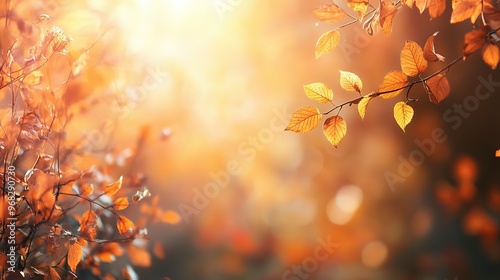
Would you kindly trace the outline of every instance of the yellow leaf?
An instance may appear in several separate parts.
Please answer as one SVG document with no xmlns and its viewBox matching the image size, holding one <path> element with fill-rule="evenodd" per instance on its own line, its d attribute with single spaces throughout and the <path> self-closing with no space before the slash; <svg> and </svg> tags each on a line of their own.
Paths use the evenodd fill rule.
<svg viewBox="0 0 500 280">
<path fill-rule="evenodd" d="M 380 11 L 380 18 L 379 16 L 380 24 L 381 26 L 384 31 L 385 35 L 388 36 L 392 33 L 392 24 L 394 17 L 399 9 L 395 4 L 390 1 L 383 1 L 381 2 Z"/>
<path fill-rule="evenodd" d="M 117 222 L 117 226 L 118 232 L 122 235 L 129 237 L 130 237 L 134 234 L 135 230 L 135 226 L 133 222 L 127 218 L 123 216 L 119 215 L 118 218 Z"/>
<path fill-rule="evenodd" d="M 445 58 L 441 55 L 436 53 L 434 43 L 434 38 L 437 36 L 438 32 L 436 32 L 428 38 L 424 46 L 423 53 L 424 51 L 424 57 L 427 61 L 432 62 L 440 61 L 444 61 Z"/>
<path fill-rule="evenodd" d="M 427 1 L 430 1 L 428 0 L 415 0 L 415 6 L 419 9 L 420 13 L 421 15 L 427 7 Z"/>
<path fill-rule="evenodd" d="M 356 74 L 349 72 L 340 70 L 340 84 L 342 88 L 348 91 L 356 91 L 361 94 L 362 87 L 363 85 L 361 80 Z"/>
<path fill-rule="evenodd" d="M 499 49 L 497 45 L 491 43 L 486 45 L 483 49 L 482 53 L 482 57 L 485 63 L 490 66 L 493 70 L 496 69 L 497 66 L 499 62 L 500 57 L 499 54 Z"/>
<path fill-rule="evenodd" d="M 409 124 L 413 117 L 414 113 L 414 112 L 413 108 L 405 103 L 405 102 L 401 101 L 401 102 L 396 103 L 394 107 L 394 117 L 397 123 L 401 128 L 404 132 L 406 127 Z"/>
<path fill-rule="evenodd" d="M 129 206 L 129 202 L 127 197 L 122 197 L 117 199 L 116 199 L 114 203 L 113 204 L 113 208 L 117 210 L 121 210 L 125 209 Z"/>
<path fill-rule="evenodd" d="M 326 5 L 319 8 L 315 10 L 313 10 L 314 15 L 315 14 L 316 18 L 324 22 L 328 22 L 330 23 L 337 22 L 343 19 L 345 15 L 345 13 L 341 8 L 334 4 L 330 4 L 332 5 Z"/>
<path fill-rule="evenodd" d="M 415 0 L 403 0 L 403 4 L 404 4 L 410 8 L 414 8 L 413 7 Z"/>
<path fill-rule="evenodd" d="M 82 258 L 83 250 L 82 246 L 75 240 L 71 240 L 69 245 L 68 248 L 67 262 L 69 267 L 70 267 L 73 272 L 76 272 L 76 268 Z"/>
<path fill-rule="evenodd" d="M 315 47 L 315 53 L 316 59 L 329 52 L 332 50 L 336 47 L 337 47 L 340 41 L 340 32 L 337 30 L 332 30 L 334 31 L 329 31 L 323 34 L 318 40 Z"/>
<path fill-rule="evenodd" d="M 403 72 L 407 75 L 412 77 L 417 75 L 423 72 L 427 67 L 427 62 L 423 56 L 423 51 L 421 47 L 416 43 L 412 41 L 407 40 L 401 52 L 400 57 L 401 67 Z"/>
<path fill-rule="evenodd" d="M 347 0 L 347 5 L 354 11 L 358 13 L 359 20 L 360 19 L 362 19 L 366 12 L 369 4 L 369 0 Z"/>
<path fill-rule="evenodd" d="M 464 47 L 463 54 L 464 58 L 476 51 L 480 49 L 485 43 L 486 31 L 483 29 L 477 29 L 469 32 L 465 34 L 464 39 Z"/>
<path fill-rule="evenodd" d="M 480 14 L 482 10 L 482 0 L 464 0 L 460 1 L 456 1 L 452 7 L 453 11 L 451 16 L 450 23 L 456 23 L 461 22 L 469 18 L 471 19 L 471 23 L 475 24 L 474 23 Z"/>
<path fill-rule="evenodd" d="M 386 74 L 382 82 L 377 91 L 378 93 L 382 93 L 381 97 L 386 99 L 394 97 L 400 94 L 403 89 L 408 85 L 408 79 L 406 74 L 400 71 L 393 71 Z"/>
<path fill-rule="evenodd" d="M 442 15 L 446 8 L 446 0 L 428 0 L 428 8 L 429 14 L 432 20 L 433 19 L 438 17 L 441 15 Z"/>
<path fill-rule="evenodd" d="M 116 194 L 121 187 L 122 186 L 123 176 L 121 176 L 118 181 L 109 185 L 104 189 L 104 193 L 108 195 L 112 195 Z"/>
<path fill-rule="evenodd" d="M 450 87 L 449 83 L 447 79 L 444 75 L 440 74 L 437 75 L 433 77 L 432 77 L 425 82 L 429 91 L 429 97 L 430 101 L 437 104 L 439 103 L 449 95 L 450 91 Z"/>
<path fill-rule="evenodd" d="M 342 139 L 346 134 L 347 130 L 346 123 L 342 117 L 338 116 L 333 116 L 327 119 L 326 119 L 323 125 L 323 131 L 326 137 L 334 147 L 338 147 L 337 146 Z"/>
<path fill-rule="evenodd" d="M 285 130 L 286 131 L 291 131 L 299 133 L 304 133 L 308 132 L 317 127 L 320 122 L 322 118 L 322 115 L 316 107 L 310 106 L 307 106 L 300 108 L 293 114 L 289 124 Z"/>
<path fill-rule="evenodd" d="M 321 103 L 325 103 L 331 101 L 333 97 L 333 91 L 326 85 L 322 83 L 313 83 L 304 86 L 304 91 L 307 96 L 308 97 L 313 100 L 317 101 Z"/>
<path fill-rule="evenodd" d="M 364 119 L 366 112 L 367 106 L 369 102 L 373 97 L 367 95 L 362 98 L 358 104 L 358 109 L 359 115 L 360 115 L 362 119 Z"/>
<path fill-rule="evenodd" d="M 30 86 L 36 86 L 41 84 L 43 79 L 43 75 L 41 71 L 40 70 L 36 70 L 31 72 L 23 78 L 23 84 Z"/>
</svg>

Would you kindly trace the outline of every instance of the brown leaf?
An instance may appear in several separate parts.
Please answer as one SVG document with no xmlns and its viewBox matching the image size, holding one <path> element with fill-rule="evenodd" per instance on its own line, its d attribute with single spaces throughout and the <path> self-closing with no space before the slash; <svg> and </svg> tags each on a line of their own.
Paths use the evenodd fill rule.
<svg viewBox="0 0 500 280">
<path fill-rule="evenodd" d="M 369 4 L 369 0 L 347 0 L 347 5 L 354 11 L 358 13 L 359 20 L 360 18 L 361 20 L 364 16 L 364 14 L 365 14 Z"/>
<path fill-rule="evenodd" d="M 431 18 L 432 19 L 436 18 L 442 15 L 446 8 L 446 0 L 427 0 L 428 2 L 428 8 L 429 14 Z"/>
<path fill-rule="evenodd" d="M 292 131 L 298 133 L 304 133 L 308 132 L 317 127 L 320 122 L 322 118 L 322 115 L 316 107 L 310 106 L 307 106 L 300 108 L 293 114 L 289 124 L 285 130 L 286 131 Z"/>
<path fill-rule="evenodd" d="M 338 116 L 333 116 L 327 119 L 326 119 L 323 125 L 323 131 L 326 137 L 334 147 L 338 147 L 337 146 L 344 136 L 346 135 L 347 129 L 345 120 L 342 117 Z"/>
<path fill-rule="evenodd" d="M 482 57 L 485 63 L 490 66 L 493 70 L 496 69 L 500 59 L 499 50 L 498 46 L 490 43 L 485 46 L 482 51 Z"/>
<path fill-rule="evenodd" d="M 424 71 L 427 67 L 427 62 L 423 56 L 423 51 L 421 47 L 415 42 L 407 40 L 401 52 L 400 57 L 401 66 L 402 70 L 406 75 L 411 76 L 416 76 Z"/>
<path fill-rule="evenodd" d="M 444 61 L 445 59 L 446 58 L 441 55 L 436 53 L 434 43 L 434 38 L 437 36 L 438 32 L 436 32 L 428 38 L 424 46 L 423 53 L 424 51 L 424 57 L 427 61 L 432 62 L 440 61 Z"/>
<path fill-rule="evenodd" d="M 76 268 L 77 266 L 80 262 L 82 258 L 83 250 L 82 246 L 75 240 L 71 240 L 68 247 L 68 252 L 67 261 L 68 265 L 74 273 L 75 271 L 76 273 Z"/>
<path fill-rule="evenodd" d="M 440 74 L 437 75 L 432 77 L 425 82 L 426 86 L 429 91 L 429 97 L 430 101 L 437 104 L 439 103 L 449 95 L 450 91 L 450 87 L 449 83 L 447 79 L 444 75 Z"/>
<path fill-rule="evenodd" d="M 313 12 L 317 19 L 321 20 L 321 21 L 330 23 L 337 22 L 341 20 L 345 17 L 345 13 L 342 8 L 341 8 L 334 4 L 330 4 L 332 5 L 326 5 L 319 8 L 315 10 L 313 10 Z"/>
<path fill-rule="evenodd" d="M 414 112 L 413 108 L 409 105 L 408 105 L 403 101 L 396 103 L 394 107 L 394 117 L 397 123 L 401 128 L 404 132 L 406 127 L 409 123 L 410 123 L 413 117 L 414 113 Z"/>
<path fill-rule="evenodd" d="M 360 94 L 363 86 L 361 79 L 355 74 L 350 72 L 340 70 L 340 84 L 342 88 L 348 91 L 356 91 Z"/>
<path fill-rule="evenodd" d="M 381 97 L 386 99 L 394 97 L 400 94 L 404 88 L 408 85 L 408 79 L 406 74 L 400 71 L 393 71 L 386 74 L 382 82 L 377 91 L 379 93 L 383 93 Z"/>
<path fill-rule="evenodd" d="M 120 234 L 128 237 L 134 236 L 133 235 L 135 231 L 135 226 L 133 222 L 127 218 L 121 215 L 119 215 L 117 222 L 117 228 Z"/>
<path fill-rule="evenodd" d="M 373 97 L 367 95 L 362 98 L 358 104 L 358 109 L 359 115 L 360 115 L 362 119 L 364 119 L 366 112 L 367 106 L 369 102 Z"/>
<path fill-rule="evenodd" d="M 450 21 L 451 24 L 461 22 L 469 18 L 471 19 L 471 23 L 474 23 L 481 12 L 482 8 L 482 0 L 462 0 L 458 1 L 452 6 L 453 10 Z"/>
<path fill-rule="evenodd" d="M 318 40 L 315 47 L 315 55 L 316 59 L 329 52 L 338 46 L 338 45 L 340 41 L 340 32 L 337 30 L 333 30 L 325 33 L 321 35 L 321 36 Z"/>
<path fill-rule="evenodd" d="M 121 176 L 118 181 L 109 185 L 104 189 L 104 193 L 108 195 L 112 195 L 116 194 L 121 187 L 122 186 L 123 176 Z"/>
<path fill-rule="evenodd" d="M 464 59 L 468 56 L 474 52 L 478 50 L 485 44 L 485 40 L 486 32 L 484 29 L 475 29 L 465 34 L 464 39 L 464 48 L 463 53 Z"/>
<path fill-rule="evenodd" d="M 117 210 L 122 210 L 126 209 L 129 205 L 129 202 L 127 197 L 122 197 L 117 199 L 116 199 L 114 203 L 113 204 L 113 208 Z"/>
<path fill-rule="evenodd" d="M 380 25 L 384 31 L 385 35 L 389 37 L 392 32 L 392 24 L 394 17 L 399 9 L 400 8 L 393 3 L 394 2 L 388 1 L 381 1 L 380 6 L 380 15 L 379 19 L 380 21 Z"/>
</svg>

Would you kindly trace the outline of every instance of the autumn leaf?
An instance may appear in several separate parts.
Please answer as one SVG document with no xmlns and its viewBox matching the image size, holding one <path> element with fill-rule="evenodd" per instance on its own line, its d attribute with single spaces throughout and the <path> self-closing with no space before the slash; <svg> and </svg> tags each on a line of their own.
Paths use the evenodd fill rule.
<svg viewBox="0 0 500 280">
<path fill-rule="evenodd" d="M 181 218 L 178 213 L 174 211 L 168 210 L 162 216 L 162 222 L 170 224 L 176 224 L 180 222 L 181 220 Z"/>
<path fill-rule="evenodd" d="M 48 273 L 45 275 L 44 280 L 61 280 L 61 278 L 59 274 L 54 268 L 50 267 L 48 267 Z"/>
<path fill-rule="evenodd" d="M 166 256 L 165 251 L 161 242 L 156 242 L 153 247 L 153 252 L 155 256 L 161 260 L 165 259 Z"/>
<path fill-rule="evenodd" d="M 86 184 L 82 186 L 80 196 L 85 197 L 87 197 L 93 194 L 94 190 L 94 188 L 92 184 Z"/>
<path fill-rule="evenodd" d="M 500 9 L 495 8 L 491 3 L 487 2 L 483 2 L 484 8 L 484 15 L 486 19 L 493 21 L 500 21 Z"/>
<path fill-rule="evenodd" d="M 437 75 L 432 77 L 425 82 L 426 86 L 429 91 L 429 97 L 430 101 L 437 104 L 439 103 L 449 95 L 450 91 L 450 87 L 449 83 L 447 79 L 444 75 L 440 74 Z"/>
<path fill-rule="evenodd" d="M 442 61 L 446 60 L 444 59 L 446 58 L 441 55 L 436 53 L 434 43 L 434 39 L 437 35 L 440 32 L 435 32 L 433 35 L 429 36 L 424 46 L 423 53 L 425 59 L 430 62 Z"/>
<path fill-rule="evenodd" d="M 360 115 L 362 119 L 364 119 L 366 112 L 367 106 L 369 102 L 373 97 L 367 95 L 362 98 L 358 104 L 358 109 L 359 115 Z"/>
<path fill-rule="evenodd" d="M 341 20 L 345 17 L 345 13 L 342 8 L 341 8 L 334 4 L 330 4 L 332 5 L 326 5 L 319 8 L 315 10 L 313 10 L 313 12 L 317 19 L 318 19 L 324 22 L 330 23 L 337 22 Z"/>
<path fill-rule="evenodd" d="M 121 176 L 118 181 L 109 185 L 104 189 L 104 193 L 108 195 L 112 195 L 116 194 L 121 187 L 122 186 L 123 176 Z"/>
<path fill-rule="evenodd" d="M 144 248 L 138 247 L 133 245 L 129 245 L 126 250 L 131 261 L 134 265 L 142 267 L 147 267 L 151 266 L 151 256 L 149 252 Z"/>
<path fill-rule="evenodd" d="M 307 97 L 308 97 L 313 100 L 321 103 L 325 103 L 331 101 L 333 97 L 333 91 L 328 86 L 323 83 L 312 83 L 304 86 L 304 91 Z"/>
<path fill-rule="evenodd" d="M 315 55 L 316 59 L 329 52 L 338 46 L 338 45 L 340 41 L 340 32 L 337 30 L 333 30 L 325 33 L 319 38 L 316 44 L 315 51 Z"/>
<path fill-rule="evenodd" d="M 97 221 L 98 217 L 97 216 L 93 211 L 89 210 L 85 211 L 80 219 L 80 235 L 83 237 L 88 237 L 92 241 L 95 237 L 97 233 Z"/>
<path fill-rule="evenodd" d="M 356 91 L 361 94 L 362 87 L 363 85 L 361 80 L 356 74 L 349 72 L 340 70 L 340 84 L 342 88 L 348 91 Z"/>
<path fill-rule="evenodd" d="M 75 240 L 70 240 L 68 248 L 67 262 L 69 267 L 70 267 L 73 272 L 76 272 L 76 268 L 82 258 L 83 250 L 82 246 Z"/>
<path fill-rule="evenodd" d="M 377 91 L 379 93 L 383 93 L 381 97 L 386 99 L 394 97 L 400 94 L 404 88 L 408 85 L 408 79 L 406 74 L 400 71 L 393 71 L 386 74 L 382 82 Z"/>
<path fill-rule="evenodd" d="M 495 157 L 500 157 L 500 149 L 498 150 L 496 150 L 495 155 Z"/>
<path fill-rule="evenodd" d="M 129 206 L 129 202 L 127 197 L 122 197 L 117 199 L 116 199 L 114 203 L 113 204 L 113 208 L 117 210 L 121 210 L 125 209 Z"/>
<path fill-rule="evenodd" d="M 485 46 L 482 51 L 482 57 L 485 63 L 490 66 L 493 70 L 496 69 L 500 59 L 499 53 L 499 49 L 497 45 L 493 44 L 490 43 Z"/>
<path fill-rule="evenodd" d="M 478 50 L 485 44 L 485 40 L 486 32 L 484 29 L 475 29 L 465 34 L 464 39 L 464 46 L 463 55 L 464 59 L 469 55 Z"/>
<path fill-rule="evenodd" d="M 41 71 L 40 70 L 36 70 L 31 72 L 23 78 L 23 84 L 30 86 L 36 86 L 41 84 L 43 80 L 43 75 Z"/>
<path fill-rule="evenodd" d="M 347 130 L 346 123 L 342 117 L 338 116 L 333 116 L 327 119 L 326 119 L 323 125 L 323 131 L 326 137 L 334 147 L 338 147 L 337 146 L 342 139 L 346 134 Z"/>
<path fill-rule="evenodd" d="M 419 10 L 420 14 L 422 14 L 425 10 L 427 7 L 427 2 L 431 0 L 415 0 L 415 5 Z"/>
<path fill-rule="evenodd" d="M 403 0 L 403 2 L 402 0 L 403 4 L 410 8 L 414 8 L 413 7 L 415 0 Z"/>
<path fill-rule="evenodd" d="M 446 0 L 427 0 L 428 2 L 427 6 L 428 8 L 429 14 L 431 18 L 432 19 L 436 18 L 442 15 L 446 8 Z"/>
<path fill-rule="evenodd" d="M 380 25 L 384 31 L 385 35 L 389 37 L 392 32 L 392 24 L 394 17 L 399 9 L 395 4 L 390 1 L 381 1 L 380 12 L 380 18 L 379 16 Z"/>
<path fill-rule="evenodd" d="M 124 216 L 120 215 L 119 214 L 117 222 L 117 226 L 118 232 L 122 235 L 129 237 L 132 236 L 135 231 L 135 226 L 133 222 Z"/>
<path fill-rule="evenodd" d="M 410 123 L 413 117 L 414 113 L 414 111 L 412 107 L 408 105 L 403 101 L 396 103 L 394 107 L 394 117 L 397 123 L 401 128 L 404 132 L 406 127 L 409 123 Z"/>
<path fill-rule="evenodd" d="M 358 13 L 358 18 L 361 19 L 362 19 L 365 14 L 369 4 L 369 1 L 367 0 L 347 0 L 347 5 L 354 11 Z"/>
<path fill-rule="evenodd" d="M 416 76 L 424 71 L 427 67 L 427 62 L 423 56 L 423 51 L 421 47 L 415 42 L 407 40 L 401 52 L 400 57 L 401 67 L 403 72 L 407 75 L 412 77 Z"/>
<path fill-rule="evenodd" d="M 473 25 L 477 18 L 480 14 L 482 9 L 482 0 L 461 0 L 463 1 L 458 1 L 452 6 L 453 10 L 450 21 L 451 24 L 461 22 L 469 18 L 471 19 L 471 22 Z"/>
<path fill-rule="evenodd" d="M 306 106 L 301 108 L 300 108 L 293 114 L 289 124 L 285 130 L 286 131 L 291 131 L 299 133 L 305 133 L 310 131 L 319 125 L 322 118 L 322 115 L 316 107 L 310 106 Z"/>
</svg>

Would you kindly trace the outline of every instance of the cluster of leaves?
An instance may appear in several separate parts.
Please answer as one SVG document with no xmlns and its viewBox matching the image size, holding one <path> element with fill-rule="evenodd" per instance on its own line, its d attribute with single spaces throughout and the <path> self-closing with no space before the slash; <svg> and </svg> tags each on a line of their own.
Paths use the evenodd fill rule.
<svg viewBox="0 0 500 280">
<path fill-rule="evenodd" d="M 135 223 L 123 212 L 132 205 L 152 195 L 145 185 L 145 176 L 138 174 L 118 175 L 126 163 L 109 160 L 110 151 L 95 155 L 90 150 L 92 144 L 87 138 L 69 142 L 67 126 L 76 116 L 97 83 L 92 67 L 88 66 L 91 49 L 76 51 L 68 51 L 71 40 L 60 27 L 48 27 L 49 15 L 41 15 L 35 22 L 21 18 L 16 11 L 11 11 L 0 31 L 0 97 L 3 101 L 0 110 L 0 181 L 2 185 L 0 205 L 0 266 L 2 279 L 76 279 L 82 270 L 104 279 L 136 279 L 134 270 L 128 265 L 117 275 L 103 272 L 100 265 L 112 262 L 128 253 L 128 258 L 136 265 L 150 265 L 147 241 L 148 237 L 146 223 L 158 215 L 165 223 L 177 223 L 179 219 L 176 213 L 161 210 L 155 205 L 141 208 L 142 219 Z M 15 248 L 15 267 L 8 263 L 10 248 Z M 164 253 L 155 245 L 155 253 L 158 257 Z M 15 228 L 8 227 L 10 220 L 15 220 Z M 7 239 L 15 231 L 14 243 Z M 106 79 L 99 79 L 105 85 Z M 12 188 L 11 181 L 16 182 Z"/>
<path fill-rule="evenodd" d="M 415 42 L 407 40 L 400 54 L 401 70 L 396 70 L 386 74 L 377 90 L 362 96 L 363 82 L 355 73 L 340 70 L 340 86 L 347 91 L 358 92 L 359 97 L 337 105 L 333 104 L 333 90 L 324 83 L 314 83 L 303 86 L 305 93 L 310 99 L 322 103 L 331 103 L 334 107 L 323 114 L 315 106 L 307 106 L 300 108 L 294 113 L 286 130 L 301 133 L 310 131 L 319 125 L 323 116 L 338 111 L 335 115 L 326 119 L 323 125 L 323 131 L 328 140 L 336 147 L 346 134 L 347 130 L 346 122 L 339 114 L 344 106 L 357 104 L 360 117 L 364 118 L 369 100 L 379 96 L 386 99 L 398 96 L 406 88 L 406 100 L 397 102 L 394 107 L 394 118 L 403 131 L 413 118 L 414 110 L 408 103 L 418 100 L 410 98 L 410 91 L 415 84 L 422 84 L 425 91 L 429 97 L 430 101 L 437 104 L 449 95 L 450 87 L 446 75 L 451 66 L 482 48 L 482 58 L 486 64 L 495 70 L 500 60 L 500 52 L 497 44 L 500 40 L 498 22 L 500 18 L 500 9 L 496 8 L 490 0 L 456 0 L 451 2 L 453 11 L 451 16 L 450 23 L 457 23 L 469 19 L 474 24 L 481 17 L 481 26 L 465 34 L 463 52 L 462 57 L 457 58 L 439 70 L 425 77 L 421 75 L 427 68 L 429 62 L 442 62 L 446 59 L 435 51 L 434 40 L 438 31 L 428 38 L 423 48 Z M 355 23 L 360 23 L 367 33 L 373 35 L 380 27 L 388 37 L 392 31 L 392 24 L 394 17 L 403 6 L 411 7 L 416 6 L 422 14 L 427 9 L 431 18 L 436 18 L 442 15 L 446 8 L 446 0 L 417 0 L 395 1 L 380 0 L 377 7 L 373 6 L 368 0 L 347 0 L 347 6 L 357 13 L 357 16 L 350 15 L 335 3 L 317 8 L 314 12 L 315 16 L 321 21 L 329 23 L 339 22 L 347 16 L 351 21 L 323 34 L 317 41 L 315 50 L 316 59 L 333 50 L 340 42 L 340 29 Z M 416 80 L 410 81 L 408 77 L 416 77 Z"/>
</svg>

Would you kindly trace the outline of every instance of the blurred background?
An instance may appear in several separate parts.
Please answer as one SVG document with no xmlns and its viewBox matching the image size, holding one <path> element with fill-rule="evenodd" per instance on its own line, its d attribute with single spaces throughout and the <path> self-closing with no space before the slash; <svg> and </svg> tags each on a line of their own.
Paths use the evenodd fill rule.
<svg viewBox="0 0 500 280">
<path fill-rule="evenodd" d="M 142 279 L 312 279 L 360 280 L 365 279 L 417 279 L 421 280 L 468 279 L 500 279 L 500 166 L 494 152 L 500 148 L 499 119 L 500 86 L 485 86 L 484 81 L 500 81 L 500 73 L 487 67 L 477 52 L 451 68 L 447 76 L 452 90 L 450 96 L 439 105 L 431 103 L 422 87 L 413 87 L 415 116 L 404 134 L 393 119 L 393 105 L 404 96 L 389 100 L 373 99 L 362 122 L 355 107 L 345 107 L 340 114 L 347 120 L 348 131 L 337 150 L 327 141 L 320 128 L 303 135 L 283 131 L 291 115 L 299 106 L 316 105 L 303 94 L 303 85 L 315 82 L 327 83 L 333 90 L 335 104 L 354 98 L 356 94 L 343 91 L 339 84 L 339 70 L 354 72 L 363 80 L 365 93 L 376 89 L 387 72 L 400 69 L 399 53 L 406 39 L 423 45 L 428 36 L 439 30 L 435 42 L 437 52 L 447 57 L 445 62 L 430 65 L 426 73 L 436 71 L 461 54 L 464 34 L 472 29 L 470 23 L 449 25 L 450 6 L 441 18 L 430 21 L 427 12 L 420 15 L 417 9 L 403 8 L 395 18 L 392 36 L 387 37 L 381 32 L 369 37 L 358 23 L 342 29 L 340 45 L 331 53 L 315 60 L 314 45 L 321 34 L 338 26 L 317 21 L 311 11 L 331 1 L 191 0 L 132 0 L 116 1 L 22 0 L 12 4 L 17 15 L 36 21 L 40 14 L 50 15 L 44 27 L 58 26 L 73 39 L 68 50 L 88 50 L 86 85 L 94 89 L 86 98 L 88 104 L 77 109 L 83 114 L 70 123 L 68 139 L 76 139 L 94 130 L 99 132 L 94 150 L 106 162 L 115 164 L 119 171 L 141 173 L 152 195 L 135 215 L 155 222 L 149 228 L 151 256 L 144 262 L 134 260 L 134 269 Z M 321 105 L 322 112 L 330 109 L 329 105 Z"/>
</svg>

